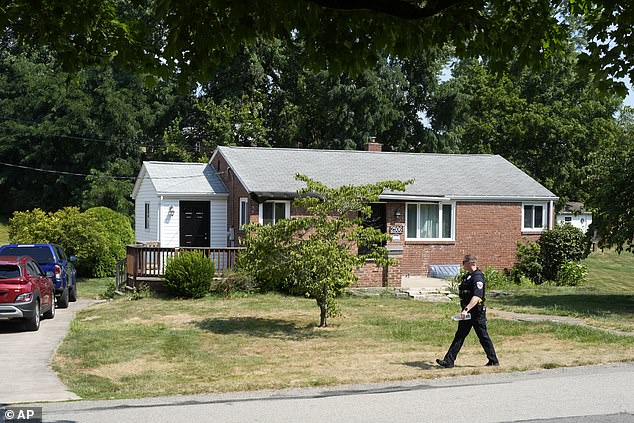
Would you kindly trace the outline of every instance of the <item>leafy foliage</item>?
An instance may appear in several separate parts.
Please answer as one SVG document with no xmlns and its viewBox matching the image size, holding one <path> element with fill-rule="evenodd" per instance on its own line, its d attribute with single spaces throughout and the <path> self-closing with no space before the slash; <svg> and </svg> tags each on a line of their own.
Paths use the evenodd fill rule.
<svg viewBox="0 0 634 423">
<path fill-rule="evenodd" d="M 557 281 L 560 270 L 562 266 L 571 261 L 578 262 L 586 257 L 589 253 L 585 239 L 585 234 L 579 229 L 569 224 L 557 225 L 552 229 L 544 231 L 541 235 L 539 241 L 541 262 L 543 267 L 543 280 Z"/>
<path fill-rule="evenodd" d="M 103 205 L 130 216 L 133 205 L 129 198 L 135 177 L 141 164 L 141 143 L 148 143 L 148 138 L 163 131 L 163 117 L 169 113 L 176 101 L 171 84 L 163 84 L 149 90 L 140 79 L 110 67 L 87 68 L 73 74 L 63 73 L 56 56 L 45 49 L 19 46 L 14 39 L 8 36 L 0 40 L 0 89 L 2 100 L 0 104 L 0 156 L 7 165 L 0 165 L 0 189 L 13 200 L 0 204 L 0 212 L 41 208 L 47 212 L 71 205 L 81 205 L 85 208 Z M 13 166 L 22 166 L 36 169 L 27 169 Z"/>
<path fill-rule="evenodd" d="M 169 292 L 178 297 L 189 298 L 200 298 L 208 294 L 215 274 L 215 265 L 212 260 L 204 256 L 201 252 L 196 251 L 188 252 L 186 251 L 173 258 L 168 258 L 165 271 L 164 280 L 164 285 Z"/>
<path fill-rule="evenodd" d="M 236 293 L 240 293 L 249 294 L 257 292 L 257 287 L 252 277 L 245 273 L 228 269 L 224 271 L 222 277 L 217 283 L 212 286 L 212 290 L 220 294 L 224 297 L 227 298 Z"/>
<path fill-rule="evenodd" d="M 22 212 L 15 212 L 9 222 L 9 237 L 11 242 L 18 243 L 55 243 L 61 245 L 69 256 L 74 254 L 77 258 L 76 266 L 79 274 L 83 277 L 101 277 L 114 275 L 116 262 L 113 263 L 109 249 L 110 245 L 106 228 L 100 221 L 97 216 L 80 212 L 79 208 L 73 207 L 67 207 L 54 212 L 45 212 L 40 209 Z M 129 227 L 129 222 L 124 216 L 120 217 L 126 220 Z"/>
<path fill-rule="evenodd" d="M 433 127 L 442 139 L 441 145 L 455 146 L 456 152 L 498 154 L 510 161 L 558 195 L 563 203 L 571 200 L 584 202 L 595 187 L 586 185 L 587 167 L 591 161 L 591 153 L 617 143 L 619 130 L 613 117 L 620 100 L 611 95 L 601 95 L 588 77 L 575 71 L 576 53 L 570 44 L 568 55 L 562 60 L 549 62 L 538 73 L 511 61 L 509 71 L 503 75 L 497 75 L 490 71 L 487 63 L 472 61 L 459 62 L 453 68 L 453 78 L 441 85 L 434 100 L 431 114 Z"/>
<path fill-rule="evenodd" d="M 105 236 L 107 241 L 106 246 L 106 254 L 100 258 L 101 265 L 110 270 L 110 275 L 114 273 L 112 269 L 116 269 L 116 263 L 120 260 L 126 257 L 126 246 L 134 242 L 135 238 L 134 230 L 132 229 L 129 218 L 127 216 L 105 207 L 95 207 L 84 212 L 85 215 L 92 216 L 100 224 L 102 232 Z"/>
<path fill-rule="evenodd" d="M 421 2 L 410 0 L 356 2 L 323 0 L 300 2 L 293 0 L 254 0 L 247 3 L 226 0 L 218 2 L 169 0 L 150 2 L 121 2 L 117 0 L 92 0 L 78 3 L 59 0 L 44 0 L 35 7 L 28 0 L 11 0 L 0 11 L 0 26 L 4 31 L 16 34 L 19 40 L 48 45 L 57 52 L 67 68 L 76 68 L 82 65 L 109 62 L 140 72 L 149 72 L 164 77 L 169 73 L 177 74 L 184 84 L 193 86 L 195 81 L 208 78 L 220 64 L 229 60 L 245 45 L 252 45 L 259 39 L 283 38 L 287 40 L 301 40 L 307 47 L 305 59 L 299 67 L 327 68 L 336 72 L 342 69 L 358 71 L 377 61 L 378 55 L 385 52 L 396 57 L 407 57 L 419 51 L 452 43 L 458 57 L 482 57 L 490 60 L 494 68 L 503 69 L 508 59 L 515 57 L 523 64 L 540 65 L 544 58 L 558 57 L 566 47 L 565 40 L 572 28 L 562 16 L 570 15 L 583 24 L 581 33 L 587 41 L 582 67 L 602 78 L 630 76 L 634 80 L 634 68 L 628 58 L 634 56 L 631 40 L 632 6 L 630 1 L 578 0 L 565 2 L 555 1 L 494 0 L 473 2 Z"/>
<path fill-rule="evenodd" d="M 543 265 L 542 264 L 540 249 L 540 244 L 529 240 L 525 242 L 521 241 L 517 241 L 517 261 L 512 270 L 512 274 L 516 282 L 520 282 L 523 276 L 536 284 L 540 284 L 542 280 Z"/>
<path fill-rule="evenodd" d="M 571 260 L 565 262 L 560 266 L 555 283 L 556 285 L 563 286 L 572 286 L 583 285 L 588 274 L 587 266 L 585 264 Z"/>
<path fill-rule="evenodd" d="M 378 196 L 385 190 L 401 191 L 405 190 L 405 183 L 398 181 L 389 181 L 361 186 L 346 186 L 331 188 L 306 176 L 297 174 L 295 178 L 306 183 L 306 187 L 299 190 L 293 206 L 306 212 L 307 216 L 280 220 L 274 225 L 247 225 L 246 250 L 239 256 L 237 267 L 251 275 L 264 288 L 283 288 L 315 299 L 320 309 L 320 327 L 327 327 L 327 318 L 338 314 L 336 297 L 357 280 L 354 270 L 365 264 L 367 259 L 372 259 L 378 267 L 388 263 L 387 250 L 382 245 L 388 236 L 373 228 L 362 226 L 362 218 L 356 216 L 367 216 L 371 214 L 370 203 L 378 200 Z M 355 254 L 354 245 L 364 245 L 367 249 L 367 254 Z"/>
<path fill-rule="evenodd" d="M 634 109 L 628 108 L 621 111 L 620 126 L 623 131 L 618 144 L 610 148 L 595 152 L 588 183 L 592 190 L 587 205 L 593 209 L 593 222 L 590 230 L 597 230 L 600 240 L 600 244 L 606 246 L 615 246 L 618 252 L 625 250 L 634 252 L 634 197 L 631 193 L 634 179 Z"/>
</svg>

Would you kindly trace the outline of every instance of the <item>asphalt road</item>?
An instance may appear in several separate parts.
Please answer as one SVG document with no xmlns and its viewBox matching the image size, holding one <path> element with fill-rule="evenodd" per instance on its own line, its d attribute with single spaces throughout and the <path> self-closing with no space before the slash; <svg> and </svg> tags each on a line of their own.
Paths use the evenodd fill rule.
<svg viewBox="0 0 634 423">
<path fill-rule="evenodd" d="M 257 392 L 103 401 L 84 401 L 29 405 L 43 407 L 43 422 L 127 422 L 142 421 L 155 423 L 192 422 L 311 422 L 317 423 L 350 422 L 477 422 L 634 423 L 634 362 L 614 365 L 581 367 L 505 374 L 491 374 L 475 376 L 372 385 Z"/>
<path fill-rule="evenodd" d="M 67 309 L 57 309 L 55 317 L 50 320 L 42 320 L 40 328 L 37 332 L 30 332 L 24 331 L 22 322 L 0 321 L 0 404 L 5 404 L 17 402 L 54 401 L 77 400 L 78 396 L 68 390 L 61 382 L 49 366 L 49 362 L 59 344 L 63 339 L 68 331 L 72 319 L 75 312 L 96 302 L 82 299 L 71 303 Z"/>
</svg>

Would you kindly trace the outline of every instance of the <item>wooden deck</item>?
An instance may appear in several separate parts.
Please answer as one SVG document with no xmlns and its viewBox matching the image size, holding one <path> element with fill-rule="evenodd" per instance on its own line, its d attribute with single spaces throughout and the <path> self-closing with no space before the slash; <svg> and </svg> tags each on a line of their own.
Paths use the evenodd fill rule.
<svg viewBox="0 0 634 423">
<path fill-rule="evenodd" d="M 241 247 L 197 248 L 164 248 L 156 246 L 140 245 L 128 245 L 127 248 L 125 264 L 125 285 L 132 288 L 136 287 L 139 280 L 154 281 L 159 280 L 165 273 L 166 264 L 168 259 L 178 256 L 181 253 L 187 251 L 201 251 L 205 256 L 214 261 L 216 272 L 221 272 L 226 269 L 233 268 L 238 254 L 245 248 Z"/>
</svg>

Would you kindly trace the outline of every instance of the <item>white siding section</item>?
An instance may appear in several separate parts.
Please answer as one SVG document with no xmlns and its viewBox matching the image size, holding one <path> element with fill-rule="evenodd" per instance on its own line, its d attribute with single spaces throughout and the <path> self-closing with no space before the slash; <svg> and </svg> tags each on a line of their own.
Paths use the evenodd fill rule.
<svg viewBox="0 0 634 423">
<path fill-rule="evenodd" d="M 143 178 L 139 191 L 135 200 L 135 237 L 137 242 L 159 241 L 158 232 L 159 199 L 152 183 L 148 178 Z M 149 228 L 145 229 L 145 204 L 150 203 L 150 209 Z"/>
<path fill-rule="evenodd" d="M 160 209 L 160 217 L 161 221 L 160 230 L 161 234 L 160 239 L 161 243 L 161 247 L 168 248 L 175 248 L 180 246 L 179 223 L 180 214 L 179 205 L 179 201 L 174 199 L 165 199 L 161 202 Z M 170 217 L 170 207 L 172 207 L 173 215 Z"/>
<path fill-rule="evenodd" d="M 211 247 L 227 247 L 227 199 L 225 198 L 211 200 L 210 208 L 211 232 Z"/>
</svg>

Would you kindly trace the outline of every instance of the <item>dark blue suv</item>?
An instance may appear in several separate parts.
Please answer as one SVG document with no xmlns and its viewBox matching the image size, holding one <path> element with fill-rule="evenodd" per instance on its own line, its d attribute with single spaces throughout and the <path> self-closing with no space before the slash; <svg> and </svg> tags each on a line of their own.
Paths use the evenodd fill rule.
<svg viewBox="0 0 634 423">
<path fill-rule="evenodd" d="M 74 302 L 77 298 L 76 275 L 76 270 L 73 264 L 76 260 L 76 256 L 67 257 L 62 247 L 56 244 L 8 244 L 0 247 L 0 256 L 29 256 L 33 258 L 47 275 L 53 275 L 51 278 L 54 284 L 54 289 L 58 308 L 67 308 L 69 301 Z"/>
</svg>

